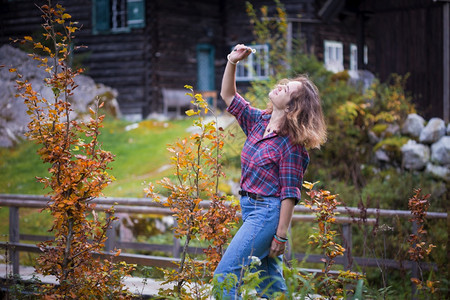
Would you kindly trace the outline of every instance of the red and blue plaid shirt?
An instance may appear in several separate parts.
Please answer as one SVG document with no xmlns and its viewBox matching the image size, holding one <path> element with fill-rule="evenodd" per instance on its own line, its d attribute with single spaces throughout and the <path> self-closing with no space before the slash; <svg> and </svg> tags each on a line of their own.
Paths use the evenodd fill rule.
<svg viewBox="0 0 450 300">
<path fill-rule="evenodd" d="M 303 145 L 294 145 L 288 136 L 279 136 L 276 132 L 272 132 L 264 138 L 263 136 L 271 116 L 268 112 L 253 107 L 238 94 L 236 94 L 227 111 L 235 117 L 246 135 L 247 139 L 244 145 L 241 156 L 241 166 L 242 170 L 240 186 L 242 190 L 264 196 L 277 196 L 282 200 L 288 198 L 294 198 L 297 204 L 301 197 L 301 188 L 303 179 L 303 175 L 309 163 L 309 154 Z"/>
</svg>

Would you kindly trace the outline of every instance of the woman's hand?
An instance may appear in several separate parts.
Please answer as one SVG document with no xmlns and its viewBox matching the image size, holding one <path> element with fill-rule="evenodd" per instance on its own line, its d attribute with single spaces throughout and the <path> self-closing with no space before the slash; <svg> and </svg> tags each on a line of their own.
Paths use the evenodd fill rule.
<svg viewBox="0 0 450 300">
<path fill-rule="evenodd" d="M 242 60 L 246 58 L 252 53 L 252 49 L 242 44 L 237 44 L 239 45 L 236 45 L 227 58 L 232 61 L 231 62 L 235 64 Z"/>
<path fill-rule="evenodd" d="M 273 238 L 271 244 L 271 246 L 269 252 L 269 257 L 273 258 L 278 256 L 284 254 L 285 251 L 286 243 L 281 243 L 276 241 L 275 238 Z"/>
</svg>

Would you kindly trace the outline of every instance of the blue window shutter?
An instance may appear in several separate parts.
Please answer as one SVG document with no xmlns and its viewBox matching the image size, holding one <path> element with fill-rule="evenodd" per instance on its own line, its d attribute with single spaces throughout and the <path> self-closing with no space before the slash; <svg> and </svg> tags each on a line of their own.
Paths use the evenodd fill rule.
<svg viewBox="0 0 450 300">
<path fill-rule="evenodd" d="M 108 32 L 110 29 L 110 22 L 111 18 L 110 9 L 110 1 L 108 0 L 94 0 L 93 15 L 93 32 L 95 33 Z"/>
<path fill-rule="evenodd" d="M 128 27 L 131 28 L 141 28 L 145 27 L 145 0 L 127 0 L 127 7 Z"/>
</svg>

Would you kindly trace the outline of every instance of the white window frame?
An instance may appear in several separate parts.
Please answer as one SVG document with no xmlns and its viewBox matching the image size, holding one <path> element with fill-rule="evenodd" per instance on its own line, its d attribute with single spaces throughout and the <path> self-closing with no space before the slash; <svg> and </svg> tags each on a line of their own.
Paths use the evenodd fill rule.
<svg viewBox="0 0 450 300">
<path fill-rule="evenodd" d="M 111 30 L 114 31 L 122 31 L 128 29 L 127 14 L 127 1 L 125 0 L 111 0 Z"/>
<path fill-rule="evenodd" d="M 331 71 L 336 73 L 344 70 L 343 57 L 343 43 L 341 42 L 336 41 L 324 40 L 324 64 L 327 70 Z"/>
<path fill-rule="evenodd" d="M 242 61 L 237 65 L 236 76 L 236 81 L 246 81 L 265 80 L 269 79 L 269 46 L 266 44 L 258 44 L 249 46 L 257 51 L 253 54 L 249 55 L 248 58 Z"/>
<path fill-rule="evenodd" d="M 350 44 L 350 63 L 349 70 L 358 70 L 358 59 L 357 48 L 356 44 Z"/>
<path fill-rule="evenodd" d="M 350 44 L 350 70 L 358 70 L 358 49 L 356 44 Z M 368 48 L 366 44 L 364 47 L 364 56 L 363 61 L 364 59 L 364 64 L 367 65 L 368 63 Z"/>
</svg>

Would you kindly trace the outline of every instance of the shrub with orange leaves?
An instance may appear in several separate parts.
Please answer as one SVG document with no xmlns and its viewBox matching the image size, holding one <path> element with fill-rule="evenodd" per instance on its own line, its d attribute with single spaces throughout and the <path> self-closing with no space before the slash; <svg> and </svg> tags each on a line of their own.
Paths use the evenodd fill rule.
<svg viewBox="0 0 450 300">
<path fill-rule="evenodd" d="M 102 194 L 102 190 L 114 179 L 108 172 L 108 164 L 114 160 L 114 155 L 102 149 L 98 139 L 104 116 L 99 114 L 99 109 L 103 106 L 98 102 L 90 109 L 91 117 L 89 121 L 77 121 L 70 118 L 71 108 L 70 97 L 77 86 L 73 80 L 83 69 L 72 70 L 69 63 L 73 35 L 78 29 L 76 22 L 70 21 L 71 17 L 61 5 L 52 6 L 51 1 L 40 7 L 43 20 L 44 38 L 52 43 L 52 47 L 43 46 L 40 42 L 34 42 L 32 37 L 27 36 L 18 42 L 32 44 L 34 48 L 43 50 L 49 57 L 42 57 L 35 54 L 29 54 L 33 59 L 38 60 L 48 74 L 45 82 L 53 92 L 53 99 L 47 99 L 33 89 L 32 84 L 14 68 L 9 69 L 17 74 L 17 97 L 23 98 L 28 110 L 31 120 L 28 125 L 27 137 L 41 146 L 38 152 L 43 162 L 48 163 L 50 176 L 37 179 L 51 189 L 51 199 L 47 207 L 54 219 L 54 223 L 50 231 L 54 233 L 54 241 L 48 241 L 38 244 L 43 253 L 37 261 L 36 271 L 44 275 L 54 275 L 59 283 L 55 286 L 48 285 L 42 292 L 43 297 L 50 299 L 71 298 L 83 299 L 90 298 L 113 298 L 117 299 L 130 297 L 121 280 L 133 268 L 123 263 L 116 265 L 110 260 L 100 260 L 93 257 L 93 253 L 101 251 L 106 240 L 106 232 L 114 218 L 112 210 L 105 211 L 107 217 L 101 219 L 93 212 L 93 218 L 88 217 L 96 206 L 90 201 Z"/>
<path fill-rule="evenodd" d="M 203 99 L 201 94 L 195 94 L 191 86 L 184 86 L 190 91 L 186 94 L 194 99 L 190 102 L 196 107 L 185 112 L 189 116 L 199 116 L 192 122 L 197 131 L 188 137 L 178 141 L 168 147 L 168 151 L 172 153 L 171 161 L 175 169 L 175 181 L 165 178 L 158 183 L 170 193 L 165 201 L 161 201 L 161 197 L 155 193 L 153 183 L 145 189 L 146 195 L 170 208 L 176 220 L 174 231 L 176 238 L 184 237 L 185 241 L 181 253 L 181 260 L 176 270 L 163 270 L 166 276 L 166 282 L 172 282 L 176 283 L 173 290 L 160 291 L 161 295 L 179 297 L 183 299 L 200 299 L 209 293 L 200 289 L 212 274 L 221 258 L 224 247 L 231 236 L 230 230 L 238 221 L 237 215 L 238 205 L 232 202 L 232 197 L 221 194 L 218 188 L 220 178 L 226 176 L 223 172 L 220 160 L 224 144 L 225 130 L 217 125 L 217 116 L 209 110 L 208 103 Z M 195 239 L 211 243 L 205 251 L 207 259 L 205 265 L 195 260 L 187 251 L 190 242 Z M 207 123 L 202 116 L 209 112 L 213 114 L 216 119 Z M 202 205 L 202 199 L 207 199 L 208 205 Z M 186 292 L 186 284 L 189 284 L 190 293 Z"/>
<path fill-rule="evenodd" d="M 440 281 L 424 280 L 423 271 L 420 262 L 430 255 L 432 249 L 436 247 L 435 245 L 426 242 L 427 232 L 424 225 L 427 212 L 430 204 L 428 200 L 431 194 L 421 195 L 421 188 L 414 190 L 414 195 L 409 200 L 408 207 L 413 216 L 410 220 L 410 222 L 414 222 L 418 227 L 416 233 L 410 234 L 408 241 L 410 245 L 408 252 L 410 259 L 417 264 L 420 278 L 411 278 L 411 281 L 415 284 L 419 291 L 421 291 L 427 294 L 427 292 L 436 293 L 439 282 Z"/>
<path fill-rule="evenodd" d="M 337 198 L 338 195 L 332 194 L 328 191 L 324 190 L 315 190 L 314 185 L 318 182 L 312 183 L 304 181 L 303 187 L 307 189 L 306 193 L 309 198 L 305 198 L 302 203 L 306 207 L 310 208 L 316 215 L 316 220 L 318 224 L 318 230 L 313 233 L 309 238 L 311 244 L 316 245 L 321 248 L 324 253 L 326 258 L 323 259 L 324 264 L 323 273 L 323 284 L 318 292 L 334 299 L 336 296 L 340 297 L 344 296 L 346 284 L 354 283 L 365 276 L 351 271 L 339 271 L 337 278 L 330 275 L 331 268 L 334 264 L 335 258 L 344 254 L 345 248 L 335 241 L 337 233 L 332 227 L 336 220 L 336 216 L 338 213 L 334 211 L 340 203 Z"/>
</svg>

